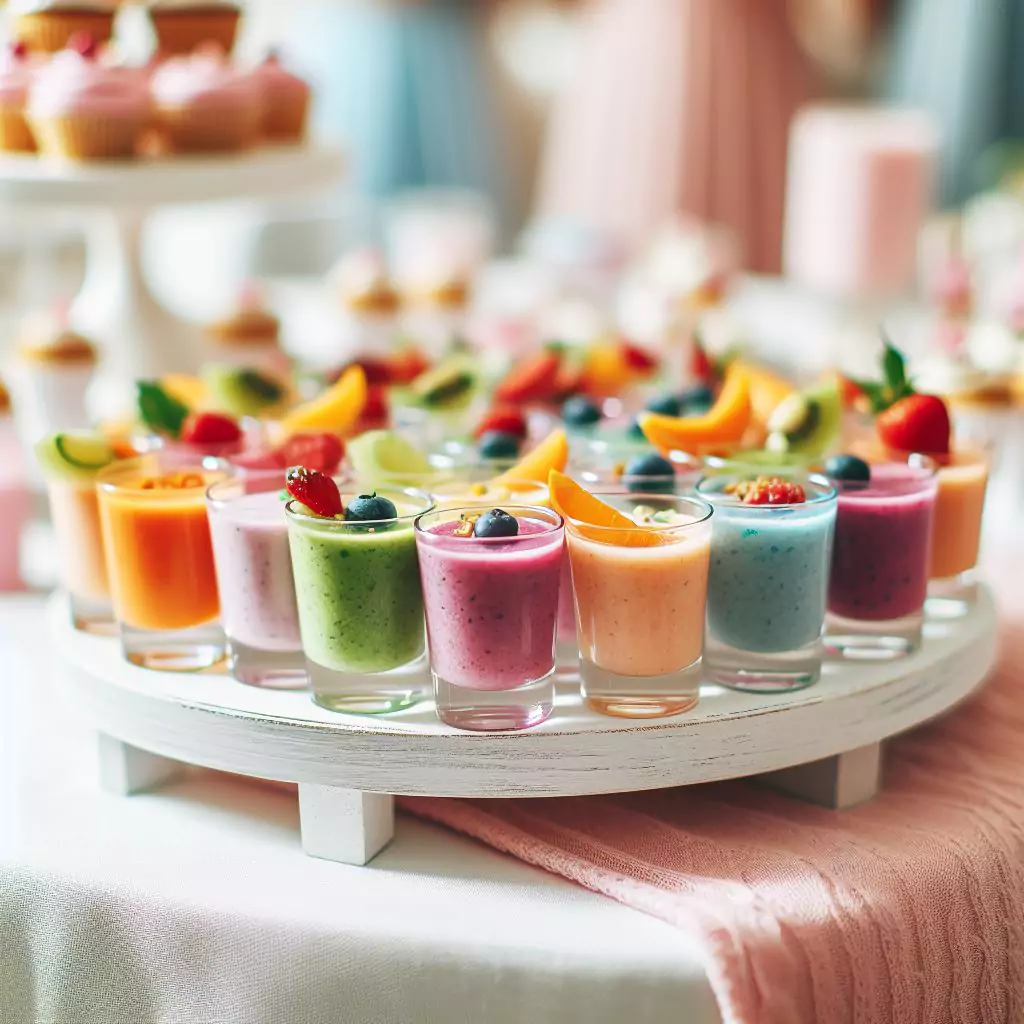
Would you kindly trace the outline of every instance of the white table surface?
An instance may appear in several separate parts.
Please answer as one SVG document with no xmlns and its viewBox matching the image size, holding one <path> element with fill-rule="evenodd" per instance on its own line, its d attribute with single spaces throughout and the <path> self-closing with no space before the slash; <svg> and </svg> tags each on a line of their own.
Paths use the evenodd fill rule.
<svg viewBox="0 0 1024 1024">
<path fill-rule="evenodd" d="M 0 598 L 0 1020 L 5 1024 L 422 1024 L 662 1022 L 701 1024 L 720 1020 L 696 950 L 672 927 L 424 822 L 402 816 L 394 844 L 365 869 L 308 859 L 299 848 L 296 795 L 217 773 L 198 772 L 156 793 L 126 798 L 103 795 L 96 784 L 90 729 L 63 694 L 43 623 L 43 599 L 27 596 Z"/>
</svg>

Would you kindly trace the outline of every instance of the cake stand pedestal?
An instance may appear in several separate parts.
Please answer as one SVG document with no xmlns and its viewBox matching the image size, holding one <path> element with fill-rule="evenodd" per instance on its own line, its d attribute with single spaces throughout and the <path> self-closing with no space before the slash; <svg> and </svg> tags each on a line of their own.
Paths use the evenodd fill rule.
<svg viewBox="0 0 1024 1024">
<path fill-rule="evenodd" d="M 30 156 L 6 156 L 0 159 L 0 203 L 72 210 L 81 214 L 86 237 L 86 270 L 83 285 L 69 312 L 70 325 L 96 340 L 104 348 L 104 391 L 122 397 L 136 379 L 157 377 L 170 371 L 195 372 L 200 362 L 200 332 L 168 312 L 152 295 L 143 272 L 141 253 L 142 229 L 150 213 L 157 206 L 293 196 L 338 182 L 345 163 L 337 150 L 312 147 L 285 147 L 229 156 L 148 160 L 120 163 L 61 164 Z"/>
<path fill-rule="evenodd" d="M 552 718 L 536 729 L 520 733 L 463 733 L 438 722 L 430 702 L 384 718 L 364 718 L 334 714 L 315 705 L 308 693 L 262 690 L 242 685 L 221 672 L 187 675 L 142 670 L 123 661 L 118 640 L 79 633 L 71 626 L 65 597 L 56 594 L 49 609 L 52 638 L 64 657 L 67 682 L 99 732 L 100 783 L 113 793 L 128 794 L 156 787 L 188 764 L 298 785 L 302 846 L 310 855 L 351 864 L 366 864 L 393 836 L 394 795 L 488 798 L 575 796 L 658 789 L 752 776 L 797 796 L 838 809 L 872 798 L 879 786 L 883 741 L 947 711 L 982 685 L 995 660 L 996 615 L 990 592 L 982 586 L 976 604 L 963 619 L 927 622 L 924 646 L 911 657 L 884 663 L 827 663 L 820 684 L 798 693 L 756 697 L 705 685 L 698 707 L 680 716 L 656 721 L 632 722 L 599 716 L 583 705 L 576 687 L 560 691 Z"/>
</svg>

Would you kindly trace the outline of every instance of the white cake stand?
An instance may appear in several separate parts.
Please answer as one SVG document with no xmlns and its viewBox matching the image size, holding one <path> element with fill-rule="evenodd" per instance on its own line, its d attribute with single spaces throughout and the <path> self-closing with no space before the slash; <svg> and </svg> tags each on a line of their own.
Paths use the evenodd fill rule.
<svg viewBox="0 0 1024 1024">
<path fill-rule="evenodd" d="M 101 163 L 65 164 L 28 156 L 6 156 L 0 159 L 0 203 L 84 211 L 87 248 L 86 272 L 83 285 L 70 310 L 70 323 L 105 347 L 105 371 L 111 391 L 140 378 L 155 377 L 170 371 L 194 372 L 199 362 L 199 333 L 169 313 L 151 294 L 141 266 L 141 235 L 144 222 L 155 206 L 291 196 L 327 186 L 340 178 L 344 164 L 340 151 L 314 147 L 283 147 L 236 155 Z"/>
<path fill-rule="evenodd" d="M 393 832 L 393 794 L 469 797 L 538 797 L 586 795 L 666 788 L 755 775 L 795 795 L 833 807 L 847 807 L 872 797 L 880 784 L 881 741 L 943 713 L 981 686 L 995 658 L 996 614 L 989 590 L 981 587 L 978 602 L 963 619 L 927 623 L 923 648 L 909 658 L 885 663 L 826 665 L 821 683 L 803 692 L 762 698 L 706 686 L 694 711 L 655 722 L 635 723 L 600 716 L 583 706 L 576 689 L 560 692 L 552 718 L 532 731 L 508 734 L 459 732 L 438 722 L 430 704 L 383 718 L 336 715 L 313 704 L 308 693 L 258 690 L 220 674 L 185 675 L 150 671 L 126 664 L 116 639 L 90 636 L 73 630 L 64 597 L 51 600 L 50 623 L 55 646 L 64 656 L 69 683 L 100 732 L 101 781 L 106 788 L 123 795 L 149 788 L 171 777 L 185 763 L 298 785 L 302 839 L 307 854 L 348 863 L 365 864 L 390 840 Z"/>
</svg>

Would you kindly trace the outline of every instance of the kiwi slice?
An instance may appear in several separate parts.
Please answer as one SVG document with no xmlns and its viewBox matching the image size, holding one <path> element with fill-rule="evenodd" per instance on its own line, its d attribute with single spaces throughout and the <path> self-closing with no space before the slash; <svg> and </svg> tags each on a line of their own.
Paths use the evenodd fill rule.
<svg viewBox="0 0 1024 1024">
<path fill-rule="evenodd" d="M 235 416 L 257 416 L 280 404 L 285 399 L 285 389 L 277 380 L 254 369 L 217 365 L 206 368 L 204 379 L 217 407 Z"/>
<path fill-rule="evenodd" d="M 787 396 L 773 412 L 768 421 L 769 435 L 766 444 L 768 450 L 774 452 L 792 452 L 818 456 L 823 454 L 835 441 L 840 431 L 842 408 L 838 389 L 835 383 L 830 383 Z"/>
<path fill-rule="evenodd" d="M 443 366 L 423 374 L 414 381 L 411 388 L 413 394 L 424 406 L 437 407 L 452 405 L 467 395 L 474 385 L 476 378 L 462 367 L 447 367 Z"/>
</svg>

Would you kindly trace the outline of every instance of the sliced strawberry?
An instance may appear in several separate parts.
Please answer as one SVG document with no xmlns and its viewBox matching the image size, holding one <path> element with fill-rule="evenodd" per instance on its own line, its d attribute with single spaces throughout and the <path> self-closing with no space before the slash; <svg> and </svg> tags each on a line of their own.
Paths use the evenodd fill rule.
<svg viewBox="0 0 1024 1024">
<path fill-rule="evenodd" d="M 726 492 L 732 494 L 748 505 L 777 505 L 802 503 L 806 501 L 806 494 L 802 486 L 779 477 L 760 476 L 753 480 L 740 481 L 727 487 Z"/>
<path fill-rule="evenodd" d="M 495 405 L 482 418 L 474 430 L 474 436 L 478 438 L 490 431 L 496 431 L 510 434 L 523 440 L 527 434 L 527 422 L 525 417 L 515 406 L 507 405 Z"/>
<path fill-rule="evenodd" d="M 185 443 L 196 445 L 211 445 L 228 444 L 238 441 L 242 438 L 242 432 L 236 420 L 224 414 L 211 412 L 191 413 L 186 419 L 182 427 L 180 438 Z"/>
<path fill-rule="evenodd" d="M 632 342 L 624 340 L 621 343 L 621 350 L 625 364 L 632 370 L 641 374 L 650 374 L 658 368 L 658 359 L 644 348 Z"/>
<path fill-rule="evenodd" d="M 499 400 L 516 404 L 534 401 L 544 401 L 555 397 L 557 393 L 556 383 L 562 360 L 558 353 L 551 351 L 544 351 L 521 362 L 510 371 L 497 387 L 495 394 Z"/>
<path fill-rule="evenodd" d="M 325 518 L 333 518 L 344 513 L 344 507 L 338 487 L 332 477 L 304 466 L 296 466 L 288 470 L 286 478 L 286 488 L 290 496 L 305 506 L 318 516 Z"/>
<path fill-rule="evenodd" d="M 943 400 L 933 395 L 913 394 L 900 399 L 875 417 L 878 434 L 884 444 L 893 449 L 930 454 L 947 454 L 950 448 L 951 426 L 948 410 Z"/>
</svg>

